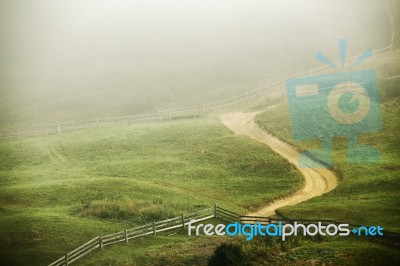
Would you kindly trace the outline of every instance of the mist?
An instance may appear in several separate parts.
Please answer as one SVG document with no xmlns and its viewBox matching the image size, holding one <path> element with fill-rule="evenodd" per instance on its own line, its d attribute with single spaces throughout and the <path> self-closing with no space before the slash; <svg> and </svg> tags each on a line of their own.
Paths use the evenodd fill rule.
<svg viewBox="0 0 400 266">
<path fill-rule="evenodd" d="M 201 104 L 231 96 L 250 89 L 263 86 L 288 74 L 321 65 L 313 56 L 319 49 L 335 60 L 339 58 L 337 39 L 346 37 L 349 41 L 349 55 L 358 54 L 369 48 L 378 49 L 390 45 L 392 32 L 388 11 L 384 1 L 377 0 L 331 1 L 326 0 L 288 1 L 196 1 L 192 0 L 154 1 L 94 1 L 70 0 L 20 1 L 0 2 L 0 120 L 4 128 L 92 118 L 98 116 L 106 116 L 134 114 L 166 108 Z"/>
</svg>

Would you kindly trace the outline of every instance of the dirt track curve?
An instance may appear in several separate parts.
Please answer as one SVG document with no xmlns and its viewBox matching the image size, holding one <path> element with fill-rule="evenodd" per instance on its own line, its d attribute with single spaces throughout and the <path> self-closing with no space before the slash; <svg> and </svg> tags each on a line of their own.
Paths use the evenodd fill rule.
<svg viewBox="0 0 400 266">
<path fill-rule="evenodd" d="M 292 146 L 269 134 L 259 128 L 254 119 L 259 112 L 250 112 L 248 113 L 238 112 L 226 114 L 220 116 L 221 122 L 235 133 L 241 135 L 245 135 L 269 146 L 270 148 L 296 166 L 301 171 L 304 176 L 305 180 L 303 187 L 293 194 L 287 197 L 279 199 L 270 203 L 256 212 L 248 214 L 249 215 L 271 216 L 276 214 L 275 212 L 277 209 L 285 206 L 294 205 L 320 195 L 327 193 L 336 187 L 338 182 L 335 173 L 328 169 L 324 168 L 299 168 L 297 162 L 299 154 Z"/>
</svg>

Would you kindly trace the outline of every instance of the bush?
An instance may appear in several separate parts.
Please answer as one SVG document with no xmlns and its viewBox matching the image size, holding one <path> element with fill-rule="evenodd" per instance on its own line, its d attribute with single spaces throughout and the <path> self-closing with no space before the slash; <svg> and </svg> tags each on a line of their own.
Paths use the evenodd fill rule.
<svg viewBox="0 0 400 266">
<path fill-rule="evenodd" d="M 229 244 L 225 243 L 217 247 L 212 256 L 209 260 L 208 265 L 211 266 L 222 266 L 249 265 L 249 264 L 245 258 L 242 249 L 239 245 L 233 244 Z"/>
</svg>

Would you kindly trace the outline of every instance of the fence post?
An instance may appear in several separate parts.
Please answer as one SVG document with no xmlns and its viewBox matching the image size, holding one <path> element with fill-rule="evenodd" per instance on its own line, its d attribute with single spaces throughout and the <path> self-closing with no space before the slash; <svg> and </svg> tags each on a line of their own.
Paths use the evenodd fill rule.
<svg viewBox="0 0 400 266">
<path fill-rule="evenodd" d="M 128 236 L 127 229 L 124 230 L 125 234 L 125 240 L 127 244 L 128 242 Z"/>
<path fill-rule="evenodd" d="M 103 240 L 102 236 L 99 236 L 99 244 L 101 249 L 103 250 Z"/>
<path fill-rule="evenodd" d="M 217 218 L 217 206 L 218 205 L 214 204 L 214 218 Z"/>
<path fill-rule="evenodd" d="M 68 260 L 68 252 L 65 256 L 65 265 L 68 266 L 69 265 Z"/>
<path fill-rule="evenodd" d="M 172 119 L 172 112 L 173 111 L 169 110 L 169 121 L 173 120 Z"/>
<path fill-rule="evenodd" d="M 206 108 L 202 107 L 202 112 L 201 116 L 203 119 L 204 115 L 205 109 Z"/>
<path fill-rule="evenodd" d="M 99 123 L 99 117 L 97 115 L 96 120 L 96 124 L 98 127 Z"/>
<path fill-rule="evenodd" d="M 17 131 L 18 138 L 20 138 L 20 130 L 18 128 Z"/>
<path fill-rule="evenodd" d="M 129 122 L 131 125 L 132 123 L 133 118 L 131 114 Z"/>
<path fill-rule="evenodd" d="M 58 133 L 59 134 L 61 134 L 61 131 L 60 124 L 57 125 Z"/>
<path fill-rule="evenodd" d="M 151 222 L 153 223 L 153 234 L 155 237 L 156 234 L 156 230 L 155 221 Z"/>
<path fill-rule="evenodd" d="M 241 216 L 242 215 L 238 214 L 238 222 L 240 225 L 241 221 Z"/>
<path fill-rule="evenodd" d="M 182 227 L 185 228 L 185 225 L 184 214 L 181 215 L 182 223 Z"/>
<path fill-rule="evenodd" d="M 271 222 L 271 217 L 268 217 L 268 224 L 272 223 Z"/>
</svg>

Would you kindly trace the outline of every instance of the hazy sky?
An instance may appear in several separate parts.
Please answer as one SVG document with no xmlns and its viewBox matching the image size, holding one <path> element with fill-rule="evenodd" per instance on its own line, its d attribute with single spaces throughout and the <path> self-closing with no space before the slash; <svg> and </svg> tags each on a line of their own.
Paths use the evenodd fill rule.
<svg viewBox="0 0 400 266">
<path fill-rule="evenodd" d="M 244 1 L 226 0 L 150 0 L 144 1 L 106 0 L 13 0 L 1 2 L 1 37 L 2 64 L 64 64 L 87 63 L 92 64 L 110 62 L 129 62 L 133 60 L 144 60 L 154 57 L 182 52 L 181 57 L 189 56 L 197 50 L 217 52 L 224 52 L 237 48 L 240 44 L 234 43 L 231 48 L 229 42 L 243 42 L 244 47 L 250 46 L 246 41 L 267 46 L 269 42 L 280 42 L 285 38 L 298 40 L 300 47 L 305 39 L 317 34 L 322 38 L 329 38 L 331 42 L 342 37 L 348 38 L 355 43 L 362 31 L 375 24 L 380 16 L 376 12 L 386 10 L 377 6 L 385 7 L 384 1 L 339 1 L 301 0 L 273 1 L 251 0 Z M 366 45 L 376 45 L 372 42 Z"/>
<path fill-rule="evenodd" d="M 391 28 L 384 0 L 291 0 L 283 1 L 241 0 L 148 0 L 144 1 L 108 0 L 1 0 L 0 5 L 0 121 L 15 114 L 17 105 L 20 118 L 34 116 L 28 121 L 51 121 L 46 118 L 49 114 L 56 114 L 59 120 L 66 119 L 73 113 L 87 112 L 87 116 L 132 113 L 185 104 L 203 103 L 261 86 L 294 71 L 299 71 L 322 65 L 313 57 L 319 49 L 335 60 L 339 59 L 337 41 L 340 37 L 349 39 L 349 54 L 359 54 L 369 48 L 376 49 L 389 45 Z"/>
</svg>

